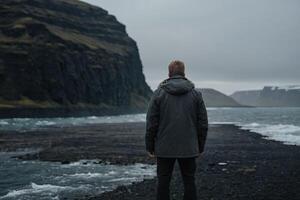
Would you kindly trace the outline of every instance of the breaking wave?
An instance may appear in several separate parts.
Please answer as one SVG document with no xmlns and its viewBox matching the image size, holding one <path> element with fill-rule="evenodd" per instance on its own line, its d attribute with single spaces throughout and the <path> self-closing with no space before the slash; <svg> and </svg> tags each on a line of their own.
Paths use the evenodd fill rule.
<svg viewBox="0 0 300 200">
<path fill-rule="evenodd" d="M 300 145 L 300 127 L 298 126 L 287 124 L 281 124 L 273 125 L 267 124 L 253 123 L 249 123 L 251 124 L 247 124 L 241 125 L 241 129 L 248 130 L 258 133 L 264 136 L 266 136 L 266 140 L 267 139 L 284 142 L 283 143 L 285 144 L 292 145 Z"/>
</svg>

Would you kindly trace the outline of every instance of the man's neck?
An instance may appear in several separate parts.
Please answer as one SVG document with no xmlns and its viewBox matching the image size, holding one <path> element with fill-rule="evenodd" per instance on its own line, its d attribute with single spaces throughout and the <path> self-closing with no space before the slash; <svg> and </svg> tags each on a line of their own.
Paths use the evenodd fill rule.
<svg viewBox="0 0 300 200">
<path fill-rule="evenodd" d="M 171 75 L 173 76 L 169 76 L 169 79 L 184 78 L 185 80 L 185 76 L 181 75 Z"/>
</svg>

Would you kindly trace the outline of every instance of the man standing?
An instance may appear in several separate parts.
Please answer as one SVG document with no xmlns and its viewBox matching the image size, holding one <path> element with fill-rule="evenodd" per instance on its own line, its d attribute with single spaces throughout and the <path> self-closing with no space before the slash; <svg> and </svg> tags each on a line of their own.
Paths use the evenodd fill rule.
<svg viewBox="0 0 300 200">
<path fill-rule="evenodd" d="M 158 179 L 157 190 L 157 200 L 170 200 L 170 193 L 169 189 L 173 168 L 176 160 L 178 161 L 184 184 L 184 200 L 197 200 L 197 193 L 195 183 L 196 159 L 204 150 L 208 127 L 207 112 L 202 97 L 201 93 L 194 88 L 194 84 L 185 77 L 185 67 L 183 62 L 177 60 L 170 63 L 169 68 L 169 78 L 163 81 L 153 95 L 148 107 L 146 127 L 146 149 L 150 157 L 156 157 L 157 165 L 157 175 Z"/>
</svg>

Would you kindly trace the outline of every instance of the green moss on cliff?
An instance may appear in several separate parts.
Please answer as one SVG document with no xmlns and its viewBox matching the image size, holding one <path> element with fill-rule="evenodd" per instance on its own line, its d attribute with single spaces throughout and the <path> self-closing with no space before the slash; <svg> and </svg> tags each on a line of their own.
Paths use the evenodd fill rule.
<svg viewBox="0 0 300 200">
<path fill-rule="evenodd" d="M 56 107 L 60 105 L 54 102 L 44 101 L 34 101 L 26 97 L 21 97 L 21 99 L 17 100 L 7 100 L 0 98 L 0 108 L 5 108 L 22 107 L 30 107 L 39 108 L 52 107 Z"/>
</svg>

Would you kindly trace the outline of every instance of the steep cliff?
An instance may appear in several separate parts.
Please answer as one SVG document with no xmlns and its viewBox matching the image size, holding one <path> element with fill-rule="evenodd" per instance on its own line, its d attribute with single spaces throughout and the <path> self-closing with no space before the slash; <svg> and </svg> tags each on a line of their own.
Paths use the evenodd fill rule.
<svg viewBox="0 0 300 200">
<path fill-rule="evenodd" d="M 260 95 L 257 102 L 258 106 L 262 106 L 287 107 L 292 106 L 299 107 L 300 105 L 300 86 L 290 86 L 286 87 L 264 87 L 260 94 Z"/>
<path fill-rule="evenodd" d="M 231 95 L 229 96 L 231 97 L 238 102 L 245 105 L 256 106 L 257 106 L 257 102 L 260 95 L 261 90 L 250 90 L 248 91 L 237 91 L 235 92 Z"/>
<path fill-rule="evenodd" d="M 262 90 L 248 91 L 242 91 L 236 92 L 230 96 L 240 103 L 242 103 L 246 105 L 258 106 L 269 107 L 299 107 L 300 105 L 300 86 L 295 85 L 293 86 L 284 86 L 286 87 L 280 86 L 282 87 L 276 86 L 265 86 Z"/>
<path fill-rule="evenodd" d="M 244 106 L 240 104 L 230 97 L 216 90 L 208 88 L 205 88 L 201 89 L 197 89 L 201 91 L 204 101 L 207 107 L 240 107 Z"/>
<path fill-rule="evenodd" d="M 22 108 L 26 109 L 33 108 L 55 109 L 59 108 L 76 111 L 76 109 L 83 111 L 88 110 L 103 109 L 107 111 L 112 110 L 134 111 L 144 110 L 152 92 L 146 83 L 142 70 L 142 66 L 136 42 L 127 35 L 124 25 L 117 21 L 116 18 L 103 9 L 75 0 L 8 0 L 0 2 L 0 110 Z"/>
</svg>

